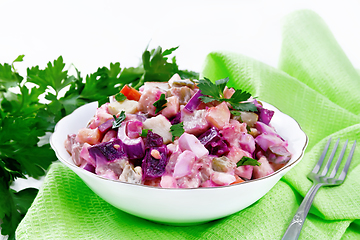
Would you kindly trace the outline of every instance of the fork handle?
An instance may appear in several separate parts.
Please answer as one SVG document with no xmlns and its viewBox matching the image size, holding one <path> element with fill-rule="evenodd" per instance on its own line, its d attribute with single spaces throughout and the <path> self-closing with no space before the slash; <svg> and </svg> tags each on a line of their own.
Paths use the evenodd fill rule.
<svg viewBox="0 0 360 240">
<path fill-rule="evenodd" d="M 292 220 L 283 236 L 282 240 L 294 240 L 298 239 L 299 235 L 311 206 L 314 198 L 318 190 L 323 184 L 319 183 L 317 184 L 313 184 L 313 185 L 308 192 L 304 198 L 302 202 Z"/>
</svg>

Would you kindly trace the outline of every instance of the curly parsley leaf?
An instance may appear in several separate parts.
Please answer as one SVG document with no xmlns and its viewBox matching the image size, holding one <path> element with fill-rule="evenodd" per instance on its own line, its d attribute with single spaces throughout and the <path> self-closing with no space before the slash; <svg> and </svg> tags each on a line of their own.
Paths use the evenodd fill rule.
<svg viewBox="0 0 360 240">
<path fill-rule="evenodd" d="M 155 102 L 154 102 L 153 106 L 155 106 L 156 107 L 155 114 L 159 113 L 162 110 L 166 107 L 167 101 L 165 98 L 165 94 L 161 94 L 160 99 Z"/>
<path fill-rule="evenodd" d="M 237 167 L 247 165 L 255 166 L 259 166 L 262 164 L 260 163 L 255 159 L 244 156 L 237 162 Z"/>
<path fill-rule="evenodd" d="M 172 125 L 170 128 L 170 133 L 171 131 L 173 138 L 172 136 L 172 141 L 176 140 L 175 139 L 175 137 L 180 137 L 184 132 L 184 127 L 183 129 L 184 125 L 183 122 L 180 122 L 180 123 Z"/>
<path fill-rule="evenodd" d="M 242 102 L 238 103 L 240 102 L 237 103 L 233 103 L 231 104 L 233 108 L 239 111 L 255 112 L 259 111 L 258 110 L 254 103 L 250 102 L 246 102 L 240 103 Z"/>
<path fill-rule="evenodd" d="M 232 107 L 234 109 L 242 111 L 253 111 L 251 112 L 258 111 L 254 103 L 249 102 L 243 103 L 241 102 L 248 100 L 251 96 L 251 94 L 245 91 L 239 90 L 241 89 L 236 89 L 233 95 L 229 99 L 224 97 L 223 93 L 226 86 L 230 78 L 226 78 L 215 81 L 215 83 L 206 78 L 199 80 L 197 85 L 204 96 L 199 97 L 204 103 L 208 103 L 213 101 L 217 101 L 221 102 L 225 101 L 229 103 Z"/>
<path fill-rule="evenodd" d="M 44 136 L 52 131 L 59 120 L 81 106 L 90 102 L 97 101 L 101 104 L 107 102 L 109 97 L 118 93 L 124 84 L 140 87 L 145 81 L 167 81 L 173 74 L 177 73 L 184 78 L 198 78 L 199 74 L 195 72 L 184 70 L 180 70 L 174 57 L 169 60 L 170 56 L 177 48 L 171 48 L 164 51 L 159 47 L 150 51 L 145 50 L 142 57 L 142 62 L 139 66 L 121 69 L 120 63 L 110 63 L 110 66 L 98 68 L 95 72 L 82 77 L 80 71 L 75 68 L 76 72 L 75 76 L 69 75 L 62 56 L 47 64 L 43 70 L 38 66 L 34 66 L 27 69 L 27 78 L 23 78 L 16 70 L 14 66 L 24 60 L 24 55 L 20 55 L 10 64 L 0 64 L 0 218 L 2 222 L 2 235 L 9 235 L 9 239 L 13 239 L 15 235 L 15 230 L 37 193 L 36 189 L 27 188 L 17 193 L 9 187 L 18 178 L 24 178 L 31 176 L 36 178 L 44 175 L 51 163 L 57 159 L 53 151 Z M 115 120 L 120 124 L 123 114 Z M 40 138 L 44 139 L 45 144 L 40 144 Z M 19 91 L 13 92 L 11 88 L 15 88 Z M 45 98 L 46 102 L 38 101 Z"/>
</svg>

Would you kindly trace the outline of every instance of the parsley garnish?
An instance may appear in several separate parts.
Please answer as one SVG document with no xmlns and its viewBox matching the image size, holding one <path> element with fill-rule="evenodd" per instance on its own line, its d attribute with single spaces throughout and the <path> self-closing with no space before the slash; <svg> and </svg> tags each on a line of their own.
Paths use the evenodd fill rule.
<svg viewBox="0 0 360 240">
<path fill-rule="evenodd" d="M 166 107 L 167 100 L 165 98 L 165 94 L 161 94 L 160 99 L 155 102 L 154 102 L 153 106 L 157 107 L 156 108 L 155 114 L 156 114 L 162 110 Z"/>
<path fill-rule="evenodd" d="M 214 101 L 220 101 L 220 102 L 224 101 L 229 102 L 233 109 L 244 111 L 250 111 L 254 112 L 258 110 L 253 103 L 249 102 L 241 103 L 242 101 L 246 101 L 251 95 L 249 92 L 243 91 L 239 89 L 234 92 L 230 99 L 225 98 L 223 93 L 226 86 L 229 80 L 229 78 L 222 79 L 215 81 L 215 84 L 205 77 L 204 79 L 199 80 L 197 85 L 201 91 L 201 93 L 206 96 L 201 96 L 200 98 L 204 103 L 208 103 Z"/>
<path fill-rule="evenodd" d="M 84 104 L 96 101 L 101 105 L 108 102 L 109 97 L 117 94 L 124 85 L 128 84 L 137 89 L 146 82 L 157 81 L 168 81 L 176 72 L 184 79 L 198 79 L 199 73 L 180 69 L 176 62 L 175 56 L 170 56 L 176 48 L 172 48 L 164 51 L 160 46 L 155 49 L 147 49 L 143 52 L 140 65 L 122 69 L 119 62 L 111 63 L 107 66 L 101 66 L 95 71 L 84 76 L 74 65 L 70 66 L 76 71 L 74 75 L 70 74 L 62 57 L 59 57 L 42 68 L 38 66 L 22 66 L 27 68 L 26 77 L 21 76 L 16 70 L 15 66 L 24 60 L 24 55 L 20 55 L 11 63 L 0 63 L 0 217 L 1 231 L 3 235 L 8 235 L 10 239 L 14 239 L 16 229 L 39 190 L 32 188 L 26 188 L 18 192 L 12 189 L 12 185 L 17 178 L 33 177 L 37 178 L 43 176 L 52 162 L 58 160 L 50 145 L 46 134 L 51 133 L 59 120 Z M 44 95 L 46 101 L 41 101 Z M 17 91 L 12 91 L 13 87 Z"/>
<path fill-rule="evenodd" d="M 184 127 L 183 129 L 184 125 L 183 122 L 180 122 L 180 123 L 172 125 L 170 128 L 170 133 L 171 131 L 173 138 L 172 136 L 172 141 L 176 140 L 175 139 L 175 137 L 180 137 L 184 132 Z"/>
<path fill-rule="evenodd" d="M 140 135 L 142 137 L 147 137 L 148 131 L 152 131 L 152 129 L 142 129 L 142 131 Z"/>
<path fill-rule="evenodd" d="M 115 95 L 115 100 L 119 102 L 121 102 L 125 100 L 126 98 L 127 100 L 126 96 L 122 93 L 120 92 Z"/>
<path fill-rule="evenodd" d="M 113 123 L 112 128 L 114 129 L 120 127 L 122 122 L 126 119 L 126 116 L 125 111 L 121 111 L 121 112 L 118 118 L 114 115 L 113 116 L 115 120 Z"/>
<path fill-rule="evenodd" d="M 260 163 L 255 159 L 244 156 L 237 162 L 237 167 L 247 165 L 255 166 L 259 166 L 262 164 Z"/>
</svg>

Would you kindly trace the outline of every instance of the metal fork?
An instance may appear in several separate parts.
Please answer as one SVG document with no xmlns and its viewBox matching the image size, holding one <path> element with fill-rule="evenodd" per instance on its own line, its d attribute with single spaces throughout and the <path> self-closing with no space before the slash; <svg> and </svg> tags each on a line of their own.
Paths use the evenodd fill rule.
<svg viewBox="0 0 360 240">
<path fill-rule="evenodd" d="M 335 178 L 347 147 L 348 140 L 346 140 L 338 159 L 332 171 L 328 177 L 327 174 L 328 172 L 336 151 L 339 144 L 340 139 L 338 139 L 333 149 L 325 166 L 320 173 L 320 169 L 322 165 L 329 147 L 331 141 L 331 137 L 327 143 L 318 162 L 317 163 L 311 173 L 308 174 L 308 178 L 314 182 L 312 186 L 304 198 L 298 210 L 294 216 L 285 233 L 282 240 L 289 240 L 298 239 L 301 230 L 311 206 L 316 193 L 320 187 L 325 186 L 336 186 L 341 184 L 344 182 L 352 157 L 355 149 L 356 139 L 354 142 L 348 157 L 346 161 L 345 165 L 338 178 Z"/>
</svg>

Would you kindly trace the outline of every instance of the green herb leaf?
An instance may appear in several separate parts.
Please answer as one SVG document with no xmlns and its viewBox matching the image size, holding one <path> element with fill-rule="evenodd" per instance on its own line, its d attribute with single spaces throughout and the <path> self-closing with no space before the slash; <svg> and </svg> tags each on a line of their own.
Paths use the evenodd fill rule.
<svg viewBox="0 0 360 240">
<path fill-rule="evenodd" d="M 25 55 L 19 55 L 13 62 L 13 63 L 18 62 L 22 62 Z"/>
<path fill-rule="evenodd" d="M 170 133 L 171 131 L 173 138 L 172 136 L 172 141 L 176 140 L 175 139 L 175 137 L 180 137 L 184 132 L 184 127 L 183 129 L 184 125 L 183 122 L 180 122 L 180 123 L 172 125 L 170 128 Z"/>
<path fill-rule="evenodd" d="M 235 116 L 241 116 L 241 111 L 235 111 L 233 110 L 229 112 L 231 113 L 231 114 Z"/>
<path fill-rule="evenodd" d="M 120 127 L 122 122 L 126 119 L 126 116 L 125 111 L 121 111 L 121 112 L 118 118 L 115 115 L 113 116 L 115 120 L 113 123 L 112 128 L 114 129 Z"/>
<path fill-rule="evenodd" d="M 69 75 L 62 56 L 47 64 L 43 70 L 38 66 L 34 66 L 27 69 L 27 78 L 22 77 L 16 70 L 14 65 L 24 61 L 24 55 L 19 55 L 11 64 L 5 63 L 0 65 L 0 218 L 2 222 L 2 235 L 9 235 L 9 240 L 14 238 L 16 228 L 36 195 L 37 190 L 29 188 L 16 192 L 9 187 L 17 178 L 36 177 L 43 176 L 51 163 L 57 159 L 44 134 L 52 132 L 56 124 L 60 119 L 69 114 L 77 108 L 89 102 L 98 101 L 100 105 L 108 101 L 109 96 L 116 95 L 125 84 L 129 84 L 137 89 L 147 81 L 168 81 L 173 74 L 178 73 L 182 78 L 197 79 L 199 74 L 195 72 L 179 69 L 174 55 L 169 62 L 170 55 L 178 48 L 173 48 L 163 51 L 161 47 L 149 51 L 145 50 L 142 57 L 143 62 L 138 66 L 121 69 L 119 62 L 112 63 L 107 67 L 99 67 L 95 72 L 83 77 L 75 66 L 76 75 Z M 114 122 L 118 127 L 126 116 L 123 112 Z M 17 88 L 18 94 L 10 91 L 13 87 Z M 43 95 L 46 101 L 39 101 Z M 28 83 L 32 83 L 35 87 L 29 87 Z M 120 94 L 116 98 L 122 98 Z"/>
<path fill-rule="evenodd" d="M 161 94 L 160 99 L 155 102 L 154 102 L 153 106 L 155 106 L 156 107 L 155 114 L 159 113 L 162 110 L 166 107 L 167 101 L 165 98 L 165 94 Z"/>
<path fill-rule="evenodd" d="M 142 129 L 142 131 L 140 135 L 142 137 L 147 137 L 148 131 L 152 131 L 152 129 Z"/>
<path fill-rule="evenodd" d="M 235 109 L 239 111 L 243 111 L 254 112 L 258 111 L 258 110 L 254 103 L 250 102 L 245 102 L 243 103 L 231 103 L 231 106 Z"/>
<path fill-rule="evenodd" d="M 259 166 L 262 164 L 260 163 L 255 159 L 244 156 L 237 162 L 237 167 L 247 165 L 255 166 Z"/>
<path fill-rule="evenodd" d="M 119 102 L 121 102 L 127 99 L 125 95 L 122 93 L 120 92 L 115 95 L 115 100 Z"/>
<path fill-rule="evenodd" d="M 201 91 L 201 92 L 203 95 L 207 95 L 210 97 L 214 98 L 214 100 L 218 100 L 221 99 L 222 95 L 222 93 L 217 85 L 211 82 L 209 79 L 205 78 L 204 79 L 200 79 L 197 85 Z"/>
</svg>

